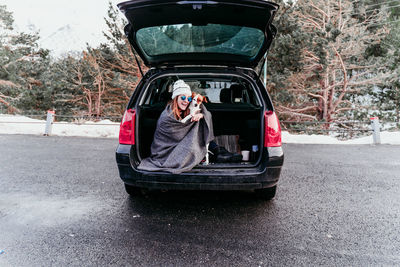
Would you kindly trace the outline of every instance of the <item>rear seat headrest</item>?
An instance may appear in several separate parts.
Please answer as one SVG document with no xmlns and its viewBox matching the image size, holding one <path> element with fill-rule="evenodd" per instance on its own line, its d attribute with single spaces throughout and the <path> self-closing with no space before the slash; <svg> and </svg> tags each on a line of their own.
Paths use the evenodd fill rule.
<svg viewBox="0 0 400 267">
<path fill-rule="evenodd" d="M 244 97 L 244 92 L 246 89 L 243 85 L 239 84 L 232 84 L 230 87 L 231 92 L 232 90 L 232 101 L 235 102 L 243 102 L 245 101 Z"/>
<path fill-rule="evenodd" d="M 172 92 L 165 91 L 161 93 L 159 100 L 159 102 L 167 102 L 171 99 L 172 95 Z"/>
<path fill-rule="evenodd" d="M 231 89 L 227 88 L 223 88 L 222 90 L 221 88 L 220 95 L 220 102 L 223 103 L 232 103 L 232 96 Z"/>
</svg>

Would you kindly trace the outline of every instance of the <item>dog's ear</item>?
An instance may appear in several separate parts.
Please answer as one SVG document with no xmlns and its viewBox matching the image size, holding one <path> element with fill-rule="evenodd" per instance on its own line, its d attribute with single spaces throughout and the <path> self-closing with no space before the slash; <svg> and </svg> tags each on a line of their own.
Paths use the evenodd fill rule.
<svg viewBox="0 0 400 267">
<path fill-rule="evenodd" d="M 199 95 L 198 99 L 202 102 L 203 102 L 207 103 L 208 102 L 206 96 L 200 95 Z"/>
<path fill-rule="evenodd" d="M 194 98 L 196 94 L 195 92 L 192 92 L 192 98 Z"/>
</svg>

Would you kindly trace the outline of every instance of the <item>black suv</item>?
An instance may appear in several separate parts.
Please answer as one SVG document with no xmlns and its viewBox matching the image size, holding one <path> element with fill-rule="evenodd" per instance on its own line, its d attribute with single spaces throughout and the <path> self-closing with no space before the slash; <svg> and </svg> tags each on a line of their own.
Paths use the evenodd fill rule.
<svg viewBox="0 0 400 267">
<path fill-rule="evenodd" d="M 120 3 L 118 6 L 130 23 L 125 28 L 125 32 L 134 50 L 150 69 L 143 77 L 136 88 L 129 102 L 120 127 L 119 144 L 116 151 L 116 158 L 121 178 L 125 184 L 126 192 L 132 195 L 138 194 L 143 189 L 214 190 L 253 190 L 265 199 L 270 199 L 274 197 L 283 162 L 283 152 L 281 146 L 281 129 L 270 98 L 258 74 L 254 69 L 264 57 L 276 33 L 276 29 L 271 23 L 279 6 L 270 2 L 259 0 L 172 1 L 168 0 L 137 0 Z M 179 79 L 183 80 L 196 92 L 206 96 L 208 103 L 203 104 L 212 113 L 216 142 L 232 152 L 247 150 L 251 151 L 249 160 L 238 163 L 212 163 L 208 165 L 200 165 L 187 172 L 176 174 L 165 172 L 150 172 L 136 169 L 142 159 L 150 156 L 150 148 L 158 119 L 171 97 L 173 83 Z"/>
</svg>

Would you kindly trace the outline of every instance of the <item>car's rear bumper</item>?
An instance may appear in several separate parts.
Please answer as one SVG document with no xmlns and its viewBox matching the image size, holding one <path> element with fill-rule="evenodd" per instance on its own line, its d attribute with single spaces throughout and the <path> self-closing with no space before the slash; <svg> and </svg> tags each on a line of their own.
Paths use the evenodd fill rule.
<svg viewBox="0 0 400 267">
<path fill-rule="evenodd" d="M 217 169 L 195 168 L 189 172 L 178 174 L 173 174 L 165 172 L 151 172 L 139 170 L 136 167 L 138 162 L 134 155 L 136 154 L 135 147 L 128 145 L 119 145 L 116 152 L 116 158 L 120 176 L 124 183 L 134 186 L 151 189 L 189 190 L 251 190 L 271 187 L 275 186 L 278 182 L 283 162 L 283 153 L 281 148 L 264 149 L 261 162 L 257 166 L 249 167 L 242 167 L 226 168 L 222 167 Z"/>
</svg>

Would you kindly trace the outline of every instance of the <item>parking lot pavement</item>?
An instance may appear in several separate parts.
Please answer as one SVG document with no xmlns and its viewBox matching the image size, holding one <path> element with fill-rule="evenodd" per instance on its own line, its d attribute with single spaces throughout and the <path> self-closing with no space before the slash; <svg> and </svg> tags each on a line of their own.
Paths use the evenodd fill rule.
<svg viewBox="0 0 400 267">
<path fill-rule="evenodd" d="M 127 196 L 119 179 L 114 157 L 117 139 L 58 137 L 47 137 L 23 135 L 0 135 L 0 266 L 35 266 L 66 265 L 81 266 L 104 265 L 122 266 L 137 265 L 212 265 L 216 266 L 337 265 L 355 266 L 372 265 L 400 265 L 400 195 L 400 159 L 399 146 L 346 145 L 284 145 L 285 162 L 276 198 L 271 202 L 256 200 L 251 192 L 170 192 L 150 194 L 140 198 L 131 198 Z"/>
</svg>

